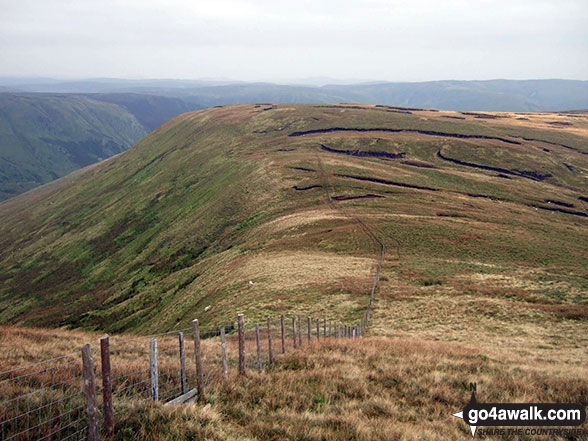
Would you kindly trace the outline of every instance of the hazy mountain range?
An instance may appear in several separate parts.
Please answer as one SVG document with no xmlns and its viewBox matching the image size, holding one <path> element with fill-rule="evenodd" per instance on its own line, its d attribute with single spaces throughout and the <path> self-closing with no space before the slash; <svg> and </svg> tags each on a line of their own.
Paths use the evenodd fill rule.
<svg viewBox="0 0 588 441">
<path fill-rule="evenodd" d="M 278 102 L 296 102 L 331 103 L 345 101 L 362 103 L 431 108 L 447 110 L 512 111 L 516 112 L 569 110 L 588 107 L 588 81 L 568 80 L 512 80 L 407 82 L 374 82 L 344 85 L 335 83 L 318 86 L 298 84 L 294 80 L 291 85 L 268 83 L 249 83 L 226 80 L 142 80 L 100 79 L 69 81 L 61 81 L 49 79 L 6 79 L 0 79 L 0 86 L 4 91 L 19 92 L 66 93 L 141 93 L 179 98 L 203 108 L 216 105 L 267 101 Z"/>
<path fill-rule="evenodd" d="M 532 112 L 588 108 L 588 81 L 564 80 L 545 80 L 439 81 L 415 83 L 372 82 L 347 85 L 338 84 L 314 85 L 285 85 L 269 83 L 246 83 L 220 79 L 194 80 L 154 79 L 150 80 L 98 79 L 67 81 L 45 78 L 2 78 L 0 82 L 0 185 L 0 201 L 125 150 L 163 122 L 181 113 L 220 105 L 252 103 L 332 103 L 349 102 L 447 110 Z M 321 84 L 329 79 L 315 79 L 307 82 Z"/>
</svg>

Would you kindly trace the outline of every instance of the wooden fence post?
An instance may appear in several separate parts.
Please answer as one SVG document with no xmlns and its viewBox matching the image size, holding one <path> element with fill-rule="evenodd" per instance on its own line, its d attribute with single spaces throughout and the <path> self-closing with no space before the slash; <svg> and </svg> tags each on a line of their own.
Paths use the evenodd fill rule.
<svg viewBox="0 0 588 441">
<path fill-rule="evenodd" d="M 95 380 L 93 362 L 90 350 L 90 345 L 88 344 L 82 347 L 83 374 L 84 382 L 84 391 L 86 400 L 86 412 L 88 424 L 88 441 L 99 441 L 98 422 L 98 418 L 96 404 L 96 395 Z"/>
<path fill-rule="evenodd" d="M 272 343 L 271 328 L 271 319 L 268 315 L 267 320 L 268 340 L 269 363 L 269 365 L 273 364 L 274 360 Z"/>
<path fill-rule="evenodd" d="M 255 327 L 256 342 L 257 348 L 257 369 L 258 373 L 261 373 L 261 352 L 260 345 L 259 328 L 259 324 L 257 323 L 256 322 Z"/>
<path fill-rule="evenodd" d="M 320 320 L 318 319 L 316 319 L 316 323 L 317 337 L 317 341 L 320 340 Z"/>
<path fill-rule="evenodd" d="M 302 346 L 302 337 L 301 333 L 302 331 L 301 322 L 301 318 L 302 317 L 298 316 L 298 342 L 299 346 Z"/>
<path fill-rule="evenodd" d="M 157 352 L 157 338 L 152 338 L 150 342 L 150 376 L 151 392 L 151 396 L 153 401 L 158 401 L 158 375 Z"/>
<path fill-rule="evenodd" d="M 327 331 L 326 318 L 323 318 L 323 337 L 327 338 Z"/>
<path fill-rule="evenodd" d="M 283 314 L 281 316 L 281 342 L 282 354 L 286 353 L 285 352 L 285 318 Z"/>
<path fill-rule="evenodd" d="M 193 334 L 195 357 L 196 370 L 197 392 L 198 401 L 203 401 L 205 398 L 205 393 L 203 375 L 202 361 L 200 343 L 199 327 L 199 323 L 198 318 L 192 321 L 193 327 Z"/>
<path fill-rule="evenodd" d="M 330 337 L 334 336 L 332 334 L 332 320 L 329 321 L 328 336 Z"/>
<path fill-rule="evenodd" d="M 245 375 L 245 346 L 244 323 L 244 314 L 238 314 L 238 330 L 239 338 L 238 336 L 239 342 L 239 375 Z"/>
<path fill-rule="evenodd" d="M 292 316 L 292 324 L 293 342 L 293 347 L 296 348 L 297 346 L 297 342 L 296 323 L 296 317 L 294 316 Z"/>
<path fill-rule="evenodd" d="M 312 338 L 311 334 L 312 332 L 312 328 L 311 317 L 307 317 L 307 332 L 308 342 L 310 343 Z"/>
<path fill-rule="evenodd" d="M 225 327 L 223 324 L 220 328 L 221 342 L 221 349 L 222 365 L 222 369 L 224 379 L 228 378 L 228 372 L 227 359 L 226 346 Z"/>
<path fill-rule="evenodd" d="M 184 336 L 182 330 L 178 334 L 179 349 L 180 359 L 180 368 L 181 390 L 182 395 L 186 393 L 186 380 L 185 361 L 184 340 Z"/>
<path fill-rule="evenodd" d="M 106 335 L 100 339 L 101 349 L 102 388 L 103 390 L 103 414 L 105 432 L 107 436 L 114 436 L 114 421 L 113 417 L 112 394 L 111 366 L 110 361 L 109 338 L 110 336 Z"/>
</svg>

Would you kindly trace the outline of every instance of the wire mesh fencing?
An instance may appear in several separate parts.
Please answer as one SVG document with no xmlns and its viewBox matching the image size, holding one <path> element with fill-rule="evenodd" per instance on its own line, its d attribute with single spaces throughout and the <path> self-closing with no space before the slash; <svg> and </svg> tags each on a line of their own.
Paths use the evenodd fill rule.
<svg viewBox="0 0 588 441">
<path fill-rule="evenodd" d="M 79 352 L 39 362 L 0 373 L 0 439 L 5 441 L 38 440 L 80 440 L 85 439 L 87 426 L 82 385 L 82 365 Z"/>
<path fill-rule="evenodd" d="M 137 403 L 152 401 L 164 403 L 178 403 L 196 399 L 201 400 L 220 383 L 240 374 L 260 373 L 267 369 L 279 355 L 313 342 L 319 342 L 327 338 L 359 336 L 360 325 L 352 327 L 331 320 L 297 316 L 273 316 L 257 322 L 246 320 L 241 314 L 237 321 L 219 326 L 199 326 L 196 319 L 192 327 L 160 334 L 122 339 L 105 336 L 91 349 L 88 344 L 81 350 L 85 354 L 84 363 L 78 352 L 0 373 L 0 439 L 4 441 L 37 440 L 96 440 L 99 432 L 111 436 L 114 432 L 115 422 L 120 422 L 128 410 Z"/>
</svg>

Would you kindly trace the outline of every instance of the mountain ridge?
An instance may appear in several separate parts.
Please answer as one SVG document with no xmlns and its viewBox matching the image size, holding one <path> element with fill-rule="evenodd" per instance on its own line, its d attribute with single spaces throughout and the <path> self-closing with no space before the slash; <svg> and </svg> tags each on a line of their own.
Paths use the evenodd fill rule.
<svg viewBox="0 0 588 441">
<path fill-rule="evenodd" d="M 502 115 L 445 112 L 415 109 L 402 111 L 375 106 L 266 104 L 218 107 L 184 114 L 167 122 L 124 153 L 0 204 L 0 255 L 2 280 L 0 318 L 2 322 L 100 329 L 140 331 L 170 329 L 193 318 L 195 312 L 213 305 L 201 323 L 220 322 L 238 308 L 257 317 L 294 308 L 299 313 L 335 314 L 358 322 L 365 306 L 379 252 L 358 223 L 328 208 L 316 155 L 323 162 L 333 200 L 368 223 L 391 250 L 383 265 L 382 297 L 374 315 L 384 314 L 389 305 L 434 286 L 442 306 L 447 295 L 468 285 L 468 292 L 480 293 L 480 303 L 489 296 L 486 281 L 513 267 L 522 288 L 514 293 L 491 282 L 501 304 L 544 308 L 545 318 L 586 320 L 585 228 L 586 213 L 586 117 L 555 114 Z M 558 298 L 540 281 L 544 278 L 566 284 L 569 290 Z"/>
</svg>

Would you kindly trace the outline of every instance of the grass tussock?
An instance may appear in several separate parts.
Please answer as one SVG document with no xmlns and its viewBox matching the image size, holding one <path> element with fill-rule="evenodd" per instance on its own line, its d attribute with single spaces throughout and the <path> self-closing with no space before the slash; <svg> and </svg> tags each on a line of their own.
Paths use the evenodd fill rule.
<svg viewBox="0 0 588 441">
<path fill-rule="evenodd" d="M 479 402 L 575 402 L 585 390 L 585 380 L 577 372 L 555 371 L 540 372 L 532 363 L 526 363 L 520 359 L 493 359 L 472 346 L 412 339 L 363 338 L 360 345 L 355 341 L 334 340 L 311 345 L 277 358 L 276 364 L 263 375 L 251 373 L 245 378 L 233 377 L 210 393 L 208 402 L 174 409 L 144 406 L 137 407 L 119 428 L 116 440 L 136 440 L 143 439 L 157 441 L 182 439 L 239 440 L 401 440 L 405 441 L 463 439 L 469 436 L 467 425 L 450 415 L 463 409 L 469 398 L 469 382 L 477 382 Z"/>
</svg>

